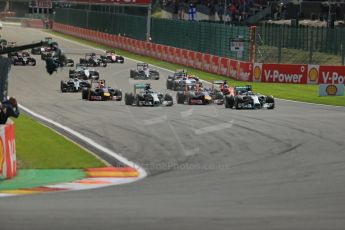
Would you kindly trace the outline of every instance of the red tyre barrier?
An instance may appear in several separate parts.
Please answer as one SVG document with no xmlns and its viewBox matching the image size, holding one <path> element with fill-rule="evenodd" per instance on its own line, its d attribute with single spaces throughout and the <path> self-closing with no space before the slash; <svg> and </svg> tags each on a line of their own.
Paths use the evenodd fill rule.
<svg viewBox="0 0 345 230">
<path fill-rule="evenodd" d="M 211 55 L 209 54 L 204 54 L 203 57 L 202 62 L 202 66 L 201 70 L 205 71 L 210 72 L 211 59 Z"/>
<path fill-rule="evenodd" d="M 219 66 L 218 70 L 218 74 L 221 75 L 229 77 L 230 75 L 230 59 L 226 58 L 220 58 Z"/>
<path fill-rule="evenodd" d="M 154 57 L 160 60 L 161 60 L 162 50 L 162 45 L 156 44 L 158 45 L 153 45 L 154 53 L 155 51 L 154 55 L 155 55 Z"/>
<path fill-rule="evenodd" d="M 196 52 L 192 51 L 189 51 L 188 53 L 188 57 L 187 66 L 190 67 L 194 67 L 194 65 L 196 57 Z"/>
<path fill-rule="evenodd" d="M 168 52 L 167 61 L 173 63 L 175 63 L 175 55 L 174 57 L 175 51 L 175 47 L 173 47 L 169 46 L 168 48 Z"/>
<path fill-rule="evenodd" d="M 217 74 L 219 73 L 220 57 L 216 56 L 211 56 L 211 61 L 210 72 L 213 73 Z"/>
<path fill-rule="evenodd" d="M 237 60 L 230 59 L 229 72 L 229 76 L 234 79 L 235 79 L 239 78 L 236 76 L 238 76 L 239 68 L 238 64 L 239 64 Z"/>
<path fill-rule="evenodd" d="M 174 63 L 178 64 L 182 64 L 181 55 L 182 50 L 179 48 L 175 48 L 174 57 L 175 55 L 174 59 Z"/>
<path fill-rule="evenodd" d="M 168 61 L 168 51 L 169 47 L 167 46 L 163 46 L 162 49 L 162 54 L 161 59 L 164 61 Z"/>
<path fill-rule="evenodd" d="M 148 42 L 145 42 L 144 56 L 145 55 L 151 57 L 153 56 L 152 47 L 152 43 Z"/>
<path fill-rule="evenodd" d="M 195 54 L 194 63 L 193 67 L 198 69 L 202 69 L 203 63 L 203 55 L 205 55 L 199 52 L 196 52 Z"/>
<path fill-rule="evenodd" d="M 181 52 L 181 57 L 180 55 L 181 60 L 181 64 L 185 66 L 187 65 L 188 61 L 188 50 L 184 49 L 182 49 Z"/>
</svg>

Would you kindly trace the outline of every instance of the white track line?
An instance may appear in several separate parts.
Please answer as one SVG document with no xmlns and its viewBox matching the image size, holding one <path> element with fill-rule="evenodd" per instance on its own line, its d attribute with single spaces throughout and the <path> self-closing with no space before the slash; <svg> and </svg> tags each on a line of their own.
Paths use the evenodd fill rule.
<svg viewBox="0 0 345 230">
<path fill-rule="evenodd" d="M 20 104 L 20 108 L 29 114 L 33 116 L 65 131 L 81 140 L 85 141 L 87 143 L 97 149 L 116 159 L 121 162 L 130 167 L 134 168 L 139 172 L 139 176 L 138 179 L 142 179 L 147 176 L 147 174 L 145 170 L 141 167 L 133 162 L 130 161 L 124 157 L 120 155 L 105 147 L 104 147 L 97 143 L 93 140 L 70 128 L 63 125 L 43 116 L 38 114 L 27 108 L 21 105 Z"/>
</svg>

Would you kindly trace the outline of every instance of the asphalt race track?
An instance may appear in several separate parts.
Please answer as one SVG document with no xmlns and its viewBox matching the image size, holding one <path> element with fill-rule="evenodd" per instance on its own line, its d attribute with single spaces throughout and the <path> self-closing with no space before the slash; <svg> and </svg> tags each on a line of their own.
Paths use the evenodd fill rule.
<svg viewBox="0 0 345 230">
<path fill-rule="evenodd" d="M 214 105 L 204 106 L 177 105 L 155 108 L 126 106 L 123 102 L 91 102 L 81 100 L 81 94 L 60 93 L 60 80 L 68 78 L 68 67 L 49 77 L 45 70 L 45 63 L 39 60 L 36 67 L 13 66 L 10 74 L 9 89 L 10 95 L 15 95 L 21 104 L 40 114 L 75 130 L 144 167 L 149 173 L 148 177 L 136 183 L 93 190 L 21 196 L 0 199 L 0 229 L 50 229 L 126 229 L 149 229 L 196 229 L 201 230 L 216 229 L 263 229 L 345 229 L 345 108 L 278 101 L 275 110 L 237 111 Z M 119 87 L 125 92 L 132 90 L 133 81 L 129 79 L 129 69 L 136 67 L 136 63 L 125 58 L 125 64 L 111 64 L 106 68 L 99 67 L 100 75 L 110 86 Z M 42 39 L 48 35 L 38 30 L 5 25 L 1 36 L 9 41 L 15 40 L 21 45 Z M 56 39 L 65 52 L 76 61 L 85 53 L 94 50 L 74 43 Z M 159 70 L 162 76 L 160 81 L 151 81 L 156 90 L 164 89 L 167 71 Z"/>
</svg>

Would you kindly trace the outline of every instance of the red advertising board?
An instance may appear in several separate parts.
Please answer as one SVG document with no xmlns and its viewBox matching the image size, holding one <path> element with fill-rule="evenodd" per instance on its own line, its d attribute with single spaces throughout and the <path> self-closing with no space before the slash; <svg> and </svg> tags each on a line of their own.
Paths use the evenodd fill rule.
<svg viewBox="0 0 345 230">
<path fill-rule="evenodd" d="M 259 65 L 255 65 L 255 74 L 254 79 L 255 77 L 256 81 L 276 83 L 287 83 L 302 84 L 306 84 L 307 82 L 307 72 L 308 66 L 304 64 L 261 64 L 261 70 Z"/>
<path fill-rule="evenodd" d="M 8 123 L 8 124 L 0 126 L 0 171 L 5 178 L 9 179 L 15 176 L 16 174 L 16 152 L 15 143 L 14 124 L 12 123 Z"/>
<path fill-rule="evenodd" d="M 319 66 L 318 81 L 319 84 L 345 84 L 345 66 Z M 308 78 L 313 77 L 313 73 L 312 75 L 310 72 L 309 70 L 308 77 Z"/>
<path fill-rule="evenodd" d="M 250 62 L 239 61 L 239 67 L 238 72 L 237 79 L 241 81 L 247 81 L 251 82 L 253 78 L 253 64 L 254 63 Z"/>
</svg>

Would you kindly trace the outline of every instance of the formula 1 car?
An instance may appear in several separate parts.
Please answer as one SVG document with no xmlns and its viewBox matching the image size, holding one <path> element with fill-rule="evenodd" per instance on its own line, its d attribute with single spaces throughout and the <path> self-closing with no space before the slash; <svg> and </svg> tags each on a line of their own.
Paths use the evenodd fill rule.
<svg viewBox="0 0 345 230">
<path fill-rule="evenodd" d="M 48 44 L 40 47 L 36 47 L 31 49 L 31 54 L 36 55 L 41 55 L 42 52 L 48 52 L 52 51 L 54 46 L 57 47 L 58 45 L 58 43 L 53 41 L 51 37 L 47 37 L 44 39 L 47 43 Z"/>
<path fill-rule="evenodd" d="M 274 97 L 270 95 L 268 96 L 263 95 L 258 93 L 254 93 L 252 92 L 252 88 L 251 84 L 246 86 L 238 86 L 234 87 L 231 94 L 225 96 L 225 108 L 236 108 L 237 110 L 242 109 L 263 109 L 261 108 L 273 109 L 275 108 L 275 104 Z"/>
<path fill-rule="evenodd" d="M 137 63 L 137 69 L 131 69 L 130 72 L 130 78 L 132 78 L 138 80 L 150 80 L 148 79 L 155 80 L 159 80 L 159 72 L 156 70 L 150 69 L 148 64 L 146 63 Z"/>
<path fill-rule="evenodd" d="M 173 104 L 173 100 L 171 95 L 170 94 L 166 94 L 158 93 L 152 90 L 150 84 L 146 84 L 138 83 L 134 85 L 134 93 L 126 93 L 125 96 L 125 103 L 126 105 L 147 106 L 157 106 L 161 105 L 168 106 L 172 106 Z M 142 91 L 138 92 L 137 91 L 138 89 Z"/>
<path fill-rule="evenodd" d="M 187 71 L 183 69 L 179 70 L 176 70 L 172 75 L 168 75 L 167 82 L 166 80 L 166 85 L 167 89 L 171 89 L 173 88 L 173 84 L 175 80 L 183 78 L 187 78 Z"/>
<path fill-rule="evenodd" d="M 9 56 L 13 65 L 19 65 L 26 66 L 24 65 L 34 66 L 36 65 L 36 61 L 35 58 L 29 56 L 31 55 L 27 52 L 24 52 L 20 53 L 16 52 L 14 53 L 10 53 Z"/>
<path fill-rule="evenodd" d="M 86 88 L 90 88 L 91 86 L 90 82 L 86 80 L 82 80 L 75 78 L 73 79 L 65 80 L 61 80 L 60 86 L 61 92 L 78 92 L 82 91 L 82 89 Z"/>
<path fill-rule="evenodd" d="M 180 91 L 184 90 L 186 85 L 191 84 L 199 84 L 199 86 L 202 86 L 202 82 L 199 79 L 199 78 L 193 75 L 188 75 L 186 71 L 182 70 L 178 70 L 172 75 L 168 76 L 168 78 L 166 82 L 166 86 L 168 90 L 169 89 L 176 91 Z"/>
<path fill-rule="evenodd" d="M 221 100 L 223 96 L 219 97 L 219 94 L 215 93 L 210 89 L 202 89 L 198 83 L 186 83 L 184 91 L 178 91 L 176 95 L 176 99 L 178 104 L 184 104 L 186 103 L 190 105 L 204 105 L 214 103 L 221 103 Z"/>
<path fill-rule="evenodd" d="M 91 87 L 89 88 L 83 88 L 82 91 L 82 99 L 92 101 L 110 101 L 108 100 L 121 101 L 122 99 L 122 91 L 119 89 L 115 89 L 111 87 L 105 85 L 105 80 L 97 80 L 91 82 Z"/>
<path fill-rule="evenodd" d="M 99 72 L 93 69 L 89 69 L 88 67 L 77 64 L 76 68 L 74 69 L 70 69 L 69 72 L 69 78 L 76 78 L 86 80 L 90 79 L 94 80 L 98 80 L 99 78 Z"/>
<path fill-rule="evenodd" d="M 106 55 L 101 55 L 100 58 L 103 62 L 110 63 L 119 63 L 123 64 L 124 62 L 124 57 L 122 56 L 116 55 L 115 51 L 108 51 L 110 50 L 106 51 Z"/>
<path fill-rule="evenodd" d="M 80 58 L 80 59 L 79 63 L 83 65 L 95 67 L 105 67 L 107 66 L 107 62 L 106 62 L 99 57 L 94 53 L 87 53 L 86 55 L 85 53 L 85 58 Z"/>
</svg>

